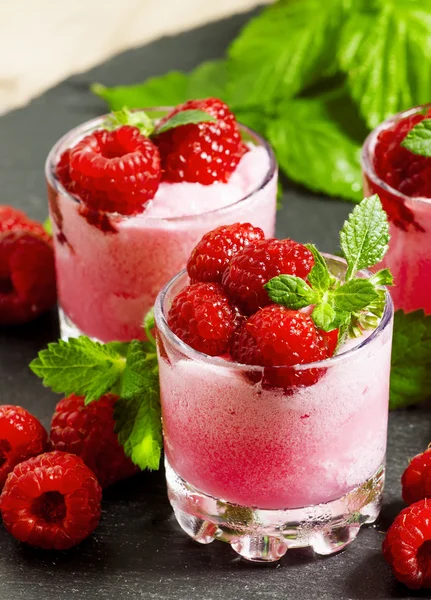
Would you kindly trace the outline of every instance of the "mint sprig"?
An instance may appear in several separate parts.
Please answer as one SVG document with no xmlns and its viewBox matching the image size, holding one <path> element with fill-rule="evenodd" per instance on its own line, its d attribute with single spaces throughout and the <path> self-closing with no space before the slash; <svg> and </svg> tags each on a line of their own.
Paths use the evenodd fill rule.
<svg viewBox="0 0 431 600">
<path fill-rule="evenodd" d="M 314 264 L 308 276 L 308 282 L 296 276 L 283 274 L 273 278 L 265 286 L 272 301 L 296 310 L 314 304 L 312 317 L 316 325 L 325 331 L 340 329 L 340 340 L 346 335 L 353 337 L 360 335 L 363 329 L 375 328 L 384 311 L 385 301 L 385 292 L 382 285 L 392 285 L 392 276 L 387 268 L 379 271 L 367 279 L 356 275 L 362 269 L 373 266 L 381 261 L 388 248 L 389 234 L 389 227 L 386 214 L 381 205 L 377 195 L 365 199 L 354 209 L 340 232 L 340 239 L 343 255 L 347 263 L 347 270 L 343 282 L 331 274 L 324 258 L 314 245 L 309 244 L 308 248 L 313 254 Z"/>
<path fill-rule="evenodd" d="M 142 469 L 158 469 L 162 446 L 157 355 L 153 338 L 147 342 L 133 341 L 129 343 L 113 342 L 104 345 L 83 336 L 78 338 L 49 344 L 47 349 L 41 351 L 36 359 L 30 363 L 31 370 L 42 379 L 44 385 L 59 393 L 67 395 L 74 394 L 85 396 L 86 404 L 97 400 L 106 393 L 114 393 L 120 397 L 115 406 L 114 415 L 119 442 L 123 445 L 126 454 Z M 146 321 L 150 328 L 152 320 L 151 315 Z"/>
<path fill-rule="evenodd" d="M 413 127 L 407 134 L 401 143 L 401 146 L 407 149 L 413 153 L 419 155 L 426 157 L 431 157 L 431 119 L 424 119 Z"/>
</svg>

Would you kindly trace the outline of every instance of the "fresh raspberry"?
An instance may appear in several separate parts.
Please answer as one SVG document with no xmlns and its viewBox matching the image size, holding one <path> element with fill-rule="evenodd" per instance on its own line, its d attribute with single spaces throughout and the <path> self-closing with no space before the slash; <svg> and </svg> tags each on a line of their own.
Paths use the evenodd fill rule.
<svg viewBox="0 0 431 600">
<path fill-rule="evenodd" d="M 83 397 L 72 395 L 63 399 L 57 404 L 51 425 L 50 439 L 54 449 L 78 455 L 95 474 L 103 489 L 116 482 L 133 475 L 139 470 L 124 453 L 123 449 L 120 445 L 114 429 L 115 422 L 113 416 L 114 408 L 117 397 L 108 393 L 98 400 L 93 402 L 86 406 Z"/>
<path fill-rule="evenodd" d="M 294 275 L 304 279 L 306 278 L 314 263 L 313 255 L 305 246 L 290 239 L 279 240 L 273 237 L 248 246 L 234 256 L 223 275 L 222 282 L 223 286 L 227 292 L 247 314 L 251 314 L 260 308 L 267 305 L 271 302 L 267 293 L 263 286 L 271 279 L 277 275 L 284 274 Z"/>
<path fill-rule="evenodd" d="M 0 500 L 1 511 L 5 527 L 16 539 L 36 547 L 47 549 L 64 550 L 76 545 L 93 532 L 99 522 L 101 510 L 101 488 L 95 476 L 79 457 L 71 454 L 56 451 L 39 455 L 17 465 L 7 479 Z"/>
<path fill-rule="evenodd" d="M 22 407 L 10 405 L 0 405 L 0 489 L 2 488 L 8 475 L 17 464 L 31 457 L 36 456 L 46 450 L 47 446 L 47 433 L 36 417 L 32 415 Z"/>
<path fill-rule="evenodd" d="M 192 100 L 176 107 L 160 122 L 160 126 L 177 113 L 186 110 L 200 110 L 206 112 L 214 117 L 217 121 L 185 125 L 174 128 L 157 135 L 157 129 L 154 140 L 160 151 L 163 180 L 170 182 L 197 182 L 207 186 L 217 182 L 227 182 L 247 148 L 242 142 L 240 132 L 235 117 L 226 104 L 215 98 L 208 98 L 203 100 Z"/>
<path fill-rule="evenodd" d="M 394 574 L 397 579 L 412 589 L 431 588 L 431 504 L 428 499 L 424 499 L 409 506 L 398 515 L 389 530 L 383 543 L 383 553 L 386 560 L 391 566 Z"/>
<path fill-rule="evenodd" d="M 182 340 L 196 350 L 212 356 L 221 355 L 228 351 L 239 322 L 239 315 L 237 310 L 231 303 L 220 284 L 214 283 L 196 283 L 187 287 L 178 294 L 172 304 L 168 317 L 168 324 L 172 331 Z"/>
<path fill-rule="evenodd" d="M 107 212 L 117 212 L 124 215 L 135 214 L 141 211 L 146 203 L 153 198 L 158 188 L 161 175 L 159 151 L 150 140 L 141 134 L 138 128 L 126 125 L 112 131 L 99 130 L 85 137 L 72 148 L 65 151 L 62 155 L 56 169 L 56 176 L 68 191 L 83 200 L 88 208 Z"/>
<path fill-rule="evenodd" d="M 290 368 L 294 365 L 304 364 L 322 360 L 331 356 L 335 348 L 329 349 L 329 341 L 315 325 L 311 317 L 302 312 L 288 309 L 280 305 L 274 304 L 261 309 L 244 322 L 231 350 L 233 358 L 240 363 L 268 367 L 264 373 L 264 385 L 287 388 L 312 385 L 320 378 L 325 370 L 315 368 L 302 371 Z"/>
<path fill-rule="evenodd" d="M 264 232 L 259 228 L 254 227 L 248 223 L 234 223 L 236 224 L 220 226 L 204 235 L 192 252 L 187 264 L 187 269 L 190 279 L 194 282 L 200 281 L 221 282 L 223 273 L 227 267 L 232 257 L 245 247 L 258 241 L 264 239 Z"/>
<path fill-rule="evenodd" d="M 404 472 L 401 479 L 402 487 L 402 496 L 407 505 L 426 498 L 431 498 L 431 449 L 427 449 L 426 451 L 414 457 Z"/>
<path fill-rule="evenodd" d="M 7 206 L 0 206 L 0 325 L 10 325 L 24 323 L 30 321 L 55 305 L 56 301 L 55 271 L 53 250 L 50 236 L 46 232 L 41 224 L 30 219 L 22 212 Z"/>
</svg>

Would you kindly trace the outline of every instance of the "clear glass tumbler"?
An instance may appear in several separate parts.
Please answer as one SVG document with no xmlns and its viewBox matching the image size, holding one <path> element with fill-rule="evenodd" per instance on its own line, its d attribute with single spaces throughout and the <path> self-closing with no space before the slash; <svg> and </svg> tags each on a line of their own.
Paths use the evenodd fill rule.
<svg viewBox="0 0 431 600">
<path fill-rule="evenodd" d="M 430 104 L 413 108 L 389 118 L 372 131 L 365 141 L 362 151 L 362 163 L 364 195 L 378 194 L 389 218 L 391 238 L 388 251 L 381 265 L 390 268 L 394 276 L 394 285 L 391 292 L 395 308 L 408 312 L 423 308 L 427 314 L 431 314 L 431 198 L 411 197 L 403 194 L 380 179 L 374 168 L 374 153 L 379 134 L 402 118 L 410 117 L 430 108 Z"/>
<path fill-rule="evenodd" d="M 277 183 L 277 164 L 269 144 L 255 132 L 240 125 L 243 141 L 265 150 L 264 156 L 266 161 L 263 176 L 246 196 L 222 208 L 188 216 L 168 217 L 147 216 L 144 212 L 133 217 L 100 212 L 92 215 L 92 222 L 81 214 L 82 202 L 67 192 L 55 175 L 55 168 L 63 152 L 74 145 L 82 138 L 100 127 L 106 116 L 86 122 L 72 130 L 59 140 L 48 155 L 46 169 L 50 214 L 53 227 L 61 334 L 64 339 L 85 335 L 103 342 L 115 340 L 126 341 L 143 338 L 142 318 L 154 304 L 157 294 L 170 278 L 184 268 L 191 251 L 203 234 L 217 226 L 237 222 L 249 222 L 262 228 L 267 236 L 274 235 L 275 223 Z M 181 193 L 177 202 L 187 202 L 187 196 L 180 184 L 163 184 L 172 187 L 164 189 L 164 193 Z M 161 118 L 170 108 L 153 108 L 145 111 L 154 118 Z"/>
<path fill-rule="evenodd" d="M 387 293 L 385 312 L 378 327 L 360 342 L 348 342 L 343 353 L 321 362 L 291 368 L 299 372 L 312 374 L 317 383 L 288 391 L 265 386 L 265 368 L 229 362 L 219 357 L 210 357 L 192 349 L 172 333 L 167 323 L 167 315 L 173 299 L 189 281 L 184 270 L 161 291 L 156 302 L 156 318 L 166 473 L 169 498 L 179 523 L 186 533 L 198 542 L 209 543 L 216 539 L 228 542 L 237 553 L 251 561 L 276 561 L 290 548 L 311 546 L 317 554 L 326 555 L 339 551 L 355 538 L 362 524 L 375 522 L 380 509 L 384 481 L 393 313 L 392 301 Z M 345 273 L 345 264 L 340 258 L 326 257 L 333 273 Z"/>
</svg>

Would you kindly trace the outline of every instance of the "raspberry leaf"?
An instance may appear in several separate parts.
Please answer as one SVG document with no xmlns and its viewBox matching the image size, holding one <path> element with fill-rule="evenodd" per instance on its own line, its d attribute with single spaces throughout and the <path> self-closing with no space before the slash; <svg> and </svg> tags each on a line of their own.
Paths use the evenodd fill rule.
<svg viewBox="0 0 431 600">
<path fill-rule="evenodd" d="M 130 457 L 132 461 L 142 469 L 159 469 L 162 445 L 161 416 L 159 397 L 159 385 L 157 356 L 155 352 L 147 352 L 145 345 L 135 340 L 130 343 L 127 358 L 127 362 L 121 382 L 120 393 L 120 399 L 116 402 L 114 415 L 119 442 L 123 445 L 126 455 Z"/>
<path fill-rule="evenodd" d="M 348 312 L 352 313 L 366 308 L 376 300 L 379 298 L 378 292 L 370 281 L 365 279 L 354 279 L 337 288 L 332 293 L 332 298 L 335 309 L 339 311 Z"/>
<path fill-rule="evenodd" d="M 400 310 L 395 313 L 394 322 L 390 387 L 390 408 L 394 409 L 420 403 L 430 397 L 431 393 L 431 316 L 425 316 L 424 311 L 420 310 L 406 314 Z"/>
<path fill-rule="evenodd" d="M 63 393 L 67 395 L 74 394 L 85 396 L 86 403 L 96 400 L 116 386 L 125 368 L 126 360 L 115 348 L 109 345 L 103 345 L 84 336 L 75 339 L 71 338 L 68 342 L 61 340 L 56 343 L 48 343 L 48 348 L 39 352 L 38 357 L 30 363 L 30 368 L 38 377 L 42 378 L 44 385 L 51 388 L 54 392 Z"/>
<path fill-rule="evenodd" d="M 425 119 L 418 123 L 409 131 L 404 139 L 401 143 L 402 146 L 415 154 L 427 157 L 431 157 L 431 119 Z"/>
<path fill-rule="evenodd" d="M 312 304 L 316 304 L 320 299 L 319 293 L 311 288 L 304 280 L 298 277 L 290 275 L 280 275 L 273 278 L 264 286 L 267 291 L 269 296 L 272 301 L 296 310 Z"/>
<path fill-rule="evenodd" d="M 333 279 L 328 269 L 326 262 L 324 258 L 313 244 L 306 244 L 306 247 L 312 252 L 314 259 L 314 264 L 308 276 L 308 279 L 313 289 L 321 293 L 322 294 L 327 291 Z"/>
<path fill-rule="evenodd" d="M 105 121 L 104 126 L 107 129 L 111 130 L 116 129 L 124 125 L 127 125 L 137 127 L 144 136 L 150 136 L 154 130 L 154 124 L 151 118 L 143 111 L 130 111 L 128 108 L 124 107 L 122 109 L 111 113 Z"/>
<path fill-rule="evenodd" d="M 204 122 L 215 122 L 216 118 L 204 111 L 196 109 L 191 109 L 189 110 L 183 110 L 177 113 L 156 129 L 156 135 L 163 133 L 171 129 L 181 126 L 191 124 L 196 124 Z"/>
<path fill-rule="evenodd" d="M 360 270 L 372 266 L 381 261 L 388 249 L 389 235 L 389 226 L 386 214 L 377 194 L 365 199 L 358 205 L 354 209 L 345 223 L 340 233 L 341 248 L 348 264 L 346 280 L 350 279 Z"/>
</svg>

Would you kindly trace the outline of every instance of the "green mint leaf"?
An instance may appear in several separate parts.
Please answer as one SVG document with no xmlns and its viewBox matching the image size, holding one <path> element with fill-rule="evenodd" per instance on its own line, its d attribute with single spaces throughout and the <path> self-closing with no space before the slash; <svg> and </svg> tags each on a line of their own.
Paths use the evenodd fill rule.
<svg viewBox="0 0 431 600">
<path fill-rule="evenodd" d="M 314 290 L 318 291 L 322 294 L 326 292 L 329 288 L 333 279 L 329 272 L 326 262 L 324 258 L 313 244 L 306 244 L 306 247 L 312 252 L 314 259 L 314 264 L 308 276 L 308 280 Z"/>
<path fill-rule="evenodd" d="M 395 313 L 391 368 L 390 393 L 390 405 L 391 409 L 418 404 L 431 396 L 431 316 L 426 316 L 422 310 L 417 311 L 406 314 L 400 310 Z"/>
<path fill-rule="evenodd" d="M 339 30 L 352 4 L 352 0 L 291 0 L 277 2 L 265 9 L 247 24 L 229 48 L 228 72 L 229 76 L 228 91 L 230 101 L 239 106 L 257 106 L 274 103 L 277 99 L 292 97 L 324 74 L 333 72 L 337 69 L 336 62 L 336 49 Z"/>
<path fill-rule="evenodd" d="M 155 328 L 155 324 L 154 307 L 147 312 L 144 318 L 143 324 L 147 339 L 154 349 L 156 345 L 155 340 L 152 332 Z"/>
<path fill-rule="evenodd" d="M 264 286 L 268 293 L 270 299 L 274 302 L 296 310 L 317 303 L 320 299 L 320 295 L 315 291 L 302 279 L 295 276 L 283 274 L 273 278 L 267 283 Z"/>
<path fill-rule="evenodd" d="M 325 331 L 330 331 L 336 327 L 332 326 L 336 316 L 336 312 L 331 304 L 327 302 L 322 302 L 317 305 L 314 309 L 311 316 L 316 326 Z"/>
<path fill-rule="evenodd" d="M 341 90 L 331 95 L 323 96 L 316 99 L 298 99 L 282 102 L 267 126 L 267 136 L 275 151 L 280 167 L 288 178 L 314 191 L 359 202 L 362 197 L 362 178 L 360 164 L 360 151 L 361 143 L 352 137 L 353 133 L 344 125 L 344 121 L 357 122 L 356 110 L 346 95 L 345 91 Z"/>
<path fill-rule="evenodd" d="M 389 269 L 385 268 L 385 269 L 380 270 L 373 274 L 368 280 L 376 286 L 393 286 L 393 276 Z"/>
<path fill-rule="evenodd" d="M 56 343 L 50 343 L 47 348 L 39 352 L 38 357 L 30 363 L 31 370 L 42 379 L 44 385 L 51 388 L 54 392 L 63 393 L 67 395 L 74 393 L 85 397 L 87 403 L 98 399 L 104 394 L 112 390 L 117 384 L 125 368 L 126 359 L 111 346 L 104 345 L 83 336 L 76 339 L 72 338 L 66 342 L 61 340 Z"/>
<path fill-rule="evenodd" d="M 51 236 L 52 236 L 52 225 L 50 217 L 48 216 L 44 222 L 43 225 L 44 230 Z"/>
<path fill-rule="evenodd" d="M 404 139 L 401 143 L 402 146 L 415 154 L 427 157 L 431 157 L 431 119 L 425 119 L 418 123 L 409 131 Z"/>
<path fill-rule="evenodd" d="M 346 281 L 362 269 L 372 266 L 381 261 L 388 249 L 389 235 L 389 226 L 386 214 L 377 195 L 374 195 L 361 201 L 354 209 L 345 223 L 340 233 L 341 248 L 348 264 L 348 269 L 346 275 Z"/>
<path fill-rule="evenodd" d="M 355 8 L 346 17 L 343 30 L 338 32 L 339 46 L 338 53 L 340 66 L 346 74 L 349 87 L 353 98 L 357 103 L 370 128 L 374 128 L 387 117 L 410 107 L 428 102 L 431 85 L 431 70 L 427 67 L 431 62 L 431 0 L 390 0 L 369 2 L 363 0 L 355 3 Z"/>
<path fill-rule="evenodd" d="M 111 130 L 118 128 L 124 125 L 130 125 L 139 128 L 142 134 L 148 137 L 154 132 L 154 124 L 152 119 L 143 111 L 130 111 L 128 108 L 124 107 L 122 109 L 111 113 L 107 118 L 104 124 L 105 128 Z"/>
<path fill-rule="evenodd" d="M 132 461 L 142 469 L 159 469 L 162 444 L 161 413 L 160 407 L 158 369 L 156 352 L 147 352 L 145 345 L 135 340 L 129 344 L 126 367 L 121 381 L 120 398 L 116 403 L 114 415 L 119 442 L 124 448 L 126 455 L 130 457 Z"/>
<path fill-rule="evenodd" d="M 334 290 L 332 294 L 332 299 L 336 310 L 351 313 L 365 309 L 373 302 L 379 298 L 379 295 L 373 284 L 369 280 L 357 278 L 347 282 Z"/>
<path fill-rule="evenodd" d="M 189 110 L 184 110 L 175 114 L 156 130 L 156 135 L 160 134 L 171 129 L 181 126 L 191 124 L 195 124 L 203 122 L 215 122 L 216 118 L 204 111 L 195 109 L 191 109 Z"/>
</svg>

